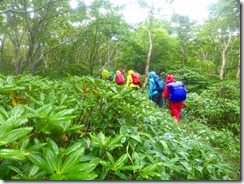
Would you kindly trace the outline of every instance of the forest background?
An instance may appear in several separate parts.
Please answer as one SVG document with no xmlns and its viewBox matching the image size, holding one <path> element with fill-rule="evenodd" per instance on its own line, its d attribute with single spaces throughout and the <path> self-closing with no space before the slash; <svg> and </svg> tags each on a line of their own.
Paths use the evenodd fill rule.
<svg viewBox="0 0 244 184">
<path fill-rule="evenodd" d="M 47 180 L 52 179 L 71 180 L 75 179 L 124 180 L 234 180 L 240 180 L 240 59 L 240 2 L 236 0 L 219 0 L 209 8 L 209 17 L 203 22 L 199 23 L 183 15 L 173 14 L 170 21 L 155 15 L 163 10 L 146 1 L 138 0 L 138 4 L 144 9 L 148 18 L 137 24 L 131 25 L 126 22 L 122 15 L 123 6 L 116 6 L 105 0 L 94 0 L 88 6 L 82 1 L 78 1 L 78 6 L 74 9 L 67 0 L 24 0 L 16 1 L 6 0 L 0 2 L 0 74 L 1 107 L 0 112 L 0 138 L 0 161 L 1 179 Z M 188 96 L 182 114 L 182 127 L 176 127 L 166 108 L 161 111 L 147 98 L 147 74 L 151 69 L 161 75 L 174 74 L 177 80 L 183 81 L 187 87 Z M 120 86 L 100 80 L 99 75 L 103 68 L 113 71 L 121 68 L 127 71 L 132 69 L 142 75 L 142 82 L 140 94 Z"/>
<path fill-rule="evenodd" d="M 240 73 L 240 1 L 219 1 L 209 9 L 209 17 L 204 23 L 199 24 L 195 21 L 190 20 L 189 17 L 173 14 L 170 21 L 160 18 L 156 18 L 157 12 L 164 11 L 145 1 L 139 1 L 140 6 L 145 9 L 145 14 L 148 15 L 147 19 L 135 25 L 130 25 L 125 22 L 121 12 L 123 7 L 115 6 L 107 1 L 94 1 L 88 6 L 81 1 L 75 9 L 71 9 L 69 1 L 44 1 L 40 2 L 32 1 L 21 1 L 17 3 L 10 1 L 5 1 L 1 3 L 1 52 L 0 69 L 2 74 L 12 74 L 16 75 L 20 74 L 27 73 L 56 77 L 64 76 L 68 73 L 76 75 L 87 75 L 94 76 L 98 75 L 101 69 L 105 67 L 110 69 L 115 70 L 121 67 L 126 70 L 133 69 L 141 74 L 145 74 L 145 68 L 150 40 L 153 48 L 150 60 L 150 70 L 154 70 L 157 72 L 166 72 L 183 68 L 190 68 L 194 70 L 198 70 L 202 73 L 211 74 L 220 78 L 231 79 L 235 78 L 239 79 Z M 150 30 L 150 39 L 148 35 Z"/>
</svg>

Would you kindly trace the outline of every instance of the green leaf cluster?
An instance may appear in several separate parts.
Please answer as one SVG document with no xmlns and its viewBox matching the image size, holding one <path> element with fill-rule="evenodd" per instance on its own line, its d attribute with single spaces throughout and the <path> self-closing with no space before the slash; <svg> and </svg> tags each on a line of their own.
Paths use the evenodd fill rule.
<svg viewBox="0 0 244 184">
<path fill-rule="evenodd" d="M 186 107 L 185 109 L 189 119 L 197 119 L 200 121 L 205 123 L 214 128 L 220 129 L 225 128 L 232 131 L 236 135 L 240 135 L 240 124 L 241 120 L 240 111 L 240 85 L 239 81 L 219 81 L 218 83 L 214 83 L 208 86 L 208 89 L 203 91 L 199 94 L 193 93 L 189 94 L 188 99 L 186 102 Z"/>
</svg>

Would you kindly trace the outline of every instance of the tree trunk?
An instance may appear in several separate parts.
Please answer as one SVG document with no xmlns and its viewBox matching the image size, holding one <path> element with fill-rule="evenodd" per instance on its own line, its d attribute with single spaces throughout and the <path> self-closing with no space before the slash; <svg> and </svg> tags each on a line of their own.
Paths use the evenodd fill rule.
<svg viewBox="0 0 244 184">
<path fill-rule="evenodd" d="M 223 46 L 223 50 L 221 51 L 222 57 L 222 63 L 219 77 L 220 77 L 221 80 L 223 80 L 224 76 L 225 68 L 227 61 L 227 53 L 226 53 L 230 43 L 232 36 L 232 34 L 230 34 L 228 39 L 227 43 L 224 42 Z"/>
<path fill-rule="evenodd" d="M 151 32 L 149 27 L 148 32 L 149 44 L 149 48 L 148 52 L 147 57 L 145 68 L 145 73 L 146 77 L 142 87 L 141 90 L 141 92 L 143 92 L 146 86 L 148 81 L 148 76 L 147 78 L 149 69 L 151 55 L 152 51 L 152 45 Z"/>
<path fill-rule="evenodd" d="M 237 71 L 236 79 L 239 80 L 240 80 L 240 57 L 239 60 Z"/>
<path fill-rule="evenodd" d="M 222 53 L 222 63 L 220 73 L 220 78 L 222 81 L 224 77 L 224 73 L 226 64 L 226 53 L 225 48 Z"/>
<path fill-rule="evenodd" d="M 183 48 L 182 62 L 182 66 L 184 69 L 186 60 L 187 55 L 187 51 Z"/>
<path fill-rule="evenodd" d="M 1 44 L 1 59 L 0 66 L 2 69 L 5 64 L 4 63 L 4 50 L 5 42 L 4 44 L 5 40 L 5 36 L 2 37 L 4 38 L 0 38 Z"/>
</svg>

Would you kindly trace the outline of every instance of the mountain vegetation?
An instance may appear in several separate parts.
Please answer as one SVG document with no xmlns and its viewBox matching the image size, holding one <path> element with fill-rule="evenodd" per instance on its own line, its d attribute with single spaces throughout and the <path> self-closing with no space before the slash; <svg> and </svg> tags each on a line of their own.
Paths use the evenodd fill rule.
<svg viewBox="0 0 244 184">
<path fill-rule="evenodd" d="M 121 13 L 124 7 L 115 6 L 107 0 L 93 0 L 89 5 L 82 1 L 78 1 L 78 7 L 72 8 L 68 0 L 24 0 L 16 1 L 6 0 L 0 2 L 0 120 L 0 179 L 5 180 L 240 180 L 241 165 L 240 154 L 241 133 L 240 124 L 240 2 L 236 0 L 220 0 L 209 9 L 209 18 L 200 24 L 186 16 L 173 14 L 170 21 L 156 16 L 159 10 L 145 1 L 137 0 L 148 15 L 147 19 L 135 25 L 128 24 Z M 167 100 L 161 110 L 147 97 L 147 73 L 153 70 L 164 77 L 168 74 L 173 74 L 177 80 L 183 81 L 187 89 L 187 97 L 181 115 L 181 125 L 177 126 L 168 109 Z M 99 78 L 102 69 L 113 71 L 120 69 L 127 71 L 131 69 L 141 74 L 142 78 L 141 90 L 135 91 Z"/>
</svg>

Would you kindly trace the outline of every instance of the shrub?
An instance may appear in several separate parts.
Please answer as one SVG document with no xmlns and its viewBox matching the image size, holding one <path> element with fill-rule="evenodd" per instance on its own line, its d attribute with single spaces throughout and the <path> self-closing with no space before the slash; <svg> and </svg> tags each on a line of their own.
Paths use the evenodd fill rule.
<svg viewBox="0 0 244 184">
<path fill-rule="evenodd" d="M 195 133 L 187 124 L 179 128 L 167 110 L 157 108 L 155 104 L 144 94 L 106 81 L 89 77 L 70 77 L 64 80 L 57 81 L 35 76 L 21 76 L 17 77 L 9 76 L 0 76 L 0 102 L 5 105 L 0 108 L 0 162 L 0 177 L 4 180 L 135 180 L 239 180 L 239 167 L 232 163 L 234 159 L 238 164 L 238 145 L 232 149 L 226 148 L 227 141 L 237 145 L 237 140 L 227 133 L 228 137 L 223 137 L 223 142 L 219 137 L 224 134 L 218 133 L 213 134 L 218 140 L 210 138 L 206 141 L 207 135 L 212 134 L 212 130 L 199 126 Z M 208 131 L 205 133 L 199 133 L 200 130 Z M 191 126 L 196 128 L 195 124 Z"/>
<path fill-rule="evenodd" d="M 188 94 L 188 98 L 185 104 L 185 109 L 187 114 L 190 119 L 198 118 L 200 122 L 206 123 L 212 127 L 220 129 L 222 128 L 226 128 L 232 131 L 236 135 L 240 135 L 240 90 L 238 81 L 227 81 L 218 83 L 208 87 L 209 89 L 204 91 L 199 95 L 195 93 Z"/>
</svg>

